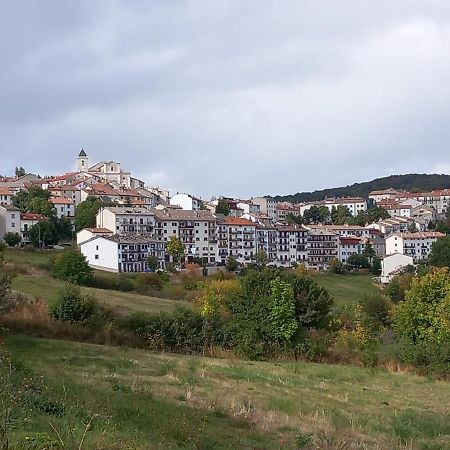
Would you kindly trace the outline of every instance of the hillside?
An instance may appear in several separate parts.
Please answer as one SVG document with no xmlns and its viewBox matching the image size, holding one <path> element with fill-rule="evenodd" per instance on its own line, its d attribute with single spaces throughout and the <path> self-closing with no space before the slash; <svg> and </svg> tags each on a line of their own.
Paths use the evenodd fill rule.
<svg viewBox="0 0 450 450">
<path fill-rule="evenodd" d="M 411 192 L 430 191 L 435 189 L 450 188 L 450 175 L 440 174 L 406 174 L 402 175 L 393 175 L 376 179 L 368 182 L 356 183 L 347 186 L 314 191 L 312 192 L 300 192 L 292 195 L 276 196 L 273 198 L 278 201 L 302 202 L 322 200 L 326 197 L 356 197 L 358 196 L 367 198 L 369 193 L 374 190 L 386 189 L 390 188 L 406 190 Z"/>
<path fill-rule="evenodd" d="M 14 354 L 12 375 L 0 363 L 0 396 L 12 409 L 14 424 L 9 430 L 11 448 L 156 449 L 287 449 L 404 449 L 417 450 L 449 448 L 450 420 L 448 408 L 450 394 L 447 383 L 405 373 L 394 374 L 381 370 L 297 362 L 252 362 L 158 353 L 148 351 L 15 336 L 8 336 L 2 349 Z"/>
</svg>

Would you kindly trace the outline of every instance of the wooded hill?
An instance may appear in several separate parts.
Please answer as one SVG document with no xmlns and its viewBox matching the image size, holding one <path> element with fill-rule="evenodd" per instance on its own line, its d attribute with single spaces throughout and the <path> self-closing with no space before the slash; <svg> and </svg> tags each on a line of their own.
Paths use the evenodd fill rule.
<svg viewBox="0 0 450 450">
<path fill-rule="evenodd" d="M 450 175 L 438 174 L 406 174 L 402 175 L 393 175 L 372 180 L 368 182 L 356 183 L 347 186 L 313 191 L 314 192 L 300 192 L 292 195 L 278 196 L 273 197 L 276 201 L 301 202 L 315 201 L 322 200 L 327 197 L 362 197 L 367 198 L 371 191 L 391 188 L 413 192 L 427 192 L 436 189 L 441 189 L 450 188 Z"/>
</svg>

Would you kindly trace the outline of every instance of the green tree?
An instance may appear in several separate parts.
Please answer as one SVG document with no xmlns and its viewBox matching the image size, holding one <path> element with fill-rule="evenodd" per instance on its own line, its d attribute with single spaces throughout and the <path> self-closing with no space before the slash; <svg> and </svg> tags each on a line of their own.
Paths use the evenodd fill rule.
<svg viewBox="0 0 450 450">
<path fill-rule="evenodd" d="M 447 235 L 436 240 L 432 245 L 430 259 L 430 264 L 434 266 L 443 267 L 450 267 L 450 235 Z"/>
<path fill-rule="evenodd" d="M 330 273 L 341 274 L 345 273 L 345 265 L 340 261 L 336 258 L 332 258 L 330 261 L 329 268 Z"/>
<path fill-rule="evenodd" d="M 57 297 L 50 305 L 49 312 L 50 317 L 55 320 L 66 321 L 76 324 L 89 325 L 92 320 L 99 312 L 99 306 L 95 299 L 87 295 L 83 296 L 79 287 L 71 284 L 69 284 Z"/>
<path fill-rule="evenodd" d="M 434 231 L 441 232 L 441 233 L 450 234 L 450 225 L 447 221 L 443 220 L 439 220 L 436 224 Z"/>
<path fill-rule="evenodd" d="M 68 250 L 58 255 L 55 259 L 53 270 L 54 275 L 57 277 L 75 284 L 84 285 L 90 284 L 93 279 L 93 270 L 88 264 L 84 255 L 82 255 L 78 250 Z"/>
<path fill-rule="evenodd" d="M 318 207 L 317 205 L 313 205 L 303 213 L 303 218 L 306 224 L 311 224 L 328 223 L 330 220 L 330 212 L 326 206 L 322 206 Z"/>
<path fill-rule="evenodd" d="M 230 213 L 231 212 L 228 204 L 224 198 L 220 198 L 218 201 L 218 203 L 215 209 L 215 212 L 218 214 L 223 214 L 224 216 L 228 216 Z"/>
<path fill-rule="evenodd" d="M 372 262 L 371 267 L 370 269 L 372 274 L 377 276 L 381 274 L 382 267 L 381 266 L 381 260 L 379 257 L 375 256 L 372 258 Z"/>
<path fill-rule="evenodd" d="M 370 268 L 370 263 L 366 255 L 360 254 L 353 254 L 349 256 L 347 260 L 347 264 L 352 267 L 361 268 Z"/>
<path fill-rule="evenodd" d="M 26 173 L 25 169 L 22 167 L 16 167 L 15 170 L 15 176 L 18 178 L 24 176 Z"/>
<path fill-rule="evenodd" d="M 153 255 L 150 255 L 147 259 L 147 265 L 151 271 L 156 272 L 160 265 L 159 266 L 159 261 L 157 257 Z"/>
<path fill-rule="evenodd" d="M 233 272 L 239 269 L 239 264 L 236 258 L 232 255 L 229 255 L 226 261 L 226 267 L 228 271 Z"/>
<path fill-rule="evenodd" d="M 393 323 L 394 329 L 398 336 L 406 338 L 414 343 L 427 342 L 442 345 L 450 345 L 450 273 L 448 268 L 439 268 L 422 277 L 415 277 L 412 282 L 411 288 L 406 292 L 405 301 L 399 304 L 394 314 Z"/>
<path fill-rule="evenodd" d="M 367 241 L 364 245 L 362 252 L 362 255 L 366 256 L 369 262 L 369 264 L 373 264 L 372 263 L 373 258 L 376 256 L 376 253 L 370 241 Z"/>
<path fill-rule="evenodd" d="M 331 215 L 331 220 L 333 224 L 337 225 L 341 225 L 349 223 L 351 221 L 353 221 L 353 217 L 348 207 L 344 205 L 339 205 L 336 207 L 332 206 Z"/>
<path fill-rule="evenodd" d="M 20 244 L 21 240 L 20 234 L 12 232 L 7 232 L 4 236 L 4 238 L 3 238 L 6 244 L 11 247 L 14 247 Z"/>
<path fill-rule="evenodd" d="M 166 244 L 166 249 L 167 253 L 171 256 L 174 262 L 179 262 L 181 258 L 185 253 L 185 249 L 180 239 L 175 236 L 171 235 L 169 239 Z"/>
<path fill-rule="evenodd" d="M 72 222 L 67 217 L 63 216 L 59 219 L 55 219 L 55 223 L 59 237 L 60 239 L 67 240 L 71 239 L 73 236 L 74 226 Z"/>
<path fill-rule="evenodd" d="M 266 252 L 264 251 L 266 250 L 260 250 L 256 253 L 255 257 L 256 265 L 259 267 L 264 267 L 267 265 L 268 261 L 268 257 Z"/>
<path fill-rule="evenodd" d="M 44 246 L 49 246 L 57 244 L 59 240 L 59 236 L 58 231 L 55 225 L 52 221 L 48 220 L 44 220 L 37 223 L 30 227 L 26 234 L 29 239 L 35 248 L 40 248 Z"/>
<path fill-rule="evenodd" d="M 82 202 L 78 205 L 76 209 L 75 226 L 76 231 L 79 231 L 85 228 L 92 228 L 96 226 L 96 216 L 102 204 L 100 200 L 94 197 L 89 196 Z"/>
<path fill-rule="evenodd" d="M 50 197 L 50 193 L 38 186 L 32 186 L 25 190 L 21 190 L 14 196 L 12 198 L 13 205 L 19 208 L 23 212 L 30 212 L 43 214 L 49 217 L 53 217 L 55 215 L 53 205 L 49 201 Z"/>
<path fill-rule="evenodd" d="M 269 331 L 272 338 L 280 343 L 289 341 L 297 329 L 299 325 L 295 317 L 294 291 L 293 286 L 277 277 L 270 282 L 269 315 L 268 319 L 269 323 Z"/>
<path fill-rule="evenodd" d="M 299 214 L 300 215 L 295 215 L 291 212 L 289 212 L 286 216 L 286 222 L 289 224 L 293 224 L 302 225 L 304 222 L 303 217 Z"/>
</svg>

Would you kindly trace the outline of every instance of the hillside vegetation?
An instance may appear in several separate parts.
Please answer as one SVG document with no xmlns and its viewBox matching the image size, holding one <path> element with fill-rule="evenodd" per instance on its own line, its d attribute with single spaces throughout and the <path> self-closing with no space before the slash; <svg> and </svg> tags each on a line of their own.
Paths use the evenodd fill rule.
<svg viewBox="0 0 450 450">
<path fill-rule="evenodd" d="M 274 196 L 274 199 L 278 201 L 301 202 L 315 201 L 322 200 L 327 197 L 362 197 L 367 198 L 369 193 L 374 190 L 388 189 L 389 188 L 400 189 L 415 192 L 430 191 L 436 189 L 450 188 L 450 175 L 440 174 L 407 174 L 403 175 L 393 175 L 372 180 L 368 182 L 356 183 L 347 186 L 313 191 L 314 192 L 300 192 L 292 195 Z"/>
<path fill-rule="evenodd" d="M 380 370 L 297 362 L 252 362 L 155 353 L 147 351 L 32 338 L 17 335 L 6 338 L 6 349 L 12 357 L 12 374 L 0 364 L 0 392 L 4 406 L 10 406 L 14 425 L 6 430 L 13 448 L 59 448 L 63 448 L 112 449 L 373 449 L 445 450 L 450 446 L 450 391 L 447 383 L 408 374 L 393 374 Z M 37 446 L 45 441 L 49 446 Z"/>
</svg>

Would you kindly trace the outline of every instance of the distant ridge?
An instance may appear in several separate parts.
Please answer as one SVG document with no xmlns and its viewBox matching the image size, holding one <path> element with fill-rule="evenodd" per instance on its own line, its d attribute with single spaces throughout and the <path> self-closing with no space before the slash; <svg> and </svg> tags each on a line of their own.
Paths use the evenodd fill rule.
<svg viewBox="0 0 450 450">
<path fill-rule="evenodd" d="M 300 202 L 304 202 L 321 200 L 327 197 L 362 197 L 367 198 L 369 193 L 374 190 L 379 190 L 391 188 L 404 190 L 412 192 L 425 192 L 437 189 L 445 189 L 450 188 L 450 175 L 440 174 L 405 174 L 403 175 L 393 175 L 372 180 L 368 182 L 356 183 L 347 186 L 313 191 L 314 192 L 300 192 L 292 195 L 278 196 L 272 197 L 277 201 Z"/>
</svg>

